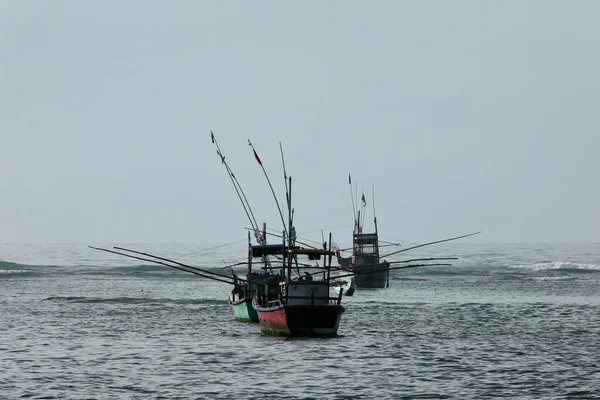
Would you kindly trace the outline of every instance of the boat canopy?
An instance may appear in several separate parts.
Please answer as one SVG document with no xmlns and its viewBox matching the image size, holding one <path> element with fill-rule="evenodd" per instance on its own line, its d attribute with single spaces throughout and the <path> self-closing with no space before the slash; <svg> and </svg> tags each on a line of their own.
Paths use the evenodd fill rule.
<svg viewBox="0 0 600 400">
<path fill-rule="evenodd" d="M 262 257 L 268 255 L 283 255 L 287 247 L 282 244 L 272 244 L 270 245 L 253 245 L 251 248 L 253 257 Z M 298 249 L 298 247 L 294 247 L 293 249 Z"/>
<path fill-rule="evenodd" d="M 334 255 L 336 254 L 332 251 L 321 249 L 313 249 L 299 248 L 296 248 L 288 250 L 288 253 L 292 254 L 301 255 L 308 255 L 309 259 L 312 260 L 319 260 L 321 256 L 322 255 L 326 256 L 327 255 Z"/>
</svg>

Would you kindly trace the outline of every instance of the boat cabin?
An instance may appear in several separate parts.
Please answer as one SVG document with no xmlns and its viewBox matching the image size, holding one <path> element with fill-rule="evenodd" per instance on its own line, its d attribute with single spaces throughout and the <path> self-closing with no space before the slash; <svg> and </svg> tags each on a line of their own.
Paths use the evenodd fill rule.
<svg viewBox="0 0 600 400">
<path fill-rule="evenodd" d="M 378 237 L 377 233 L 359 233 L 354 235 L 353 241 L 354 243 L 354 265 L 356 266 L 370 264 L 375 264 L 379 263 Z"/>
</svg>

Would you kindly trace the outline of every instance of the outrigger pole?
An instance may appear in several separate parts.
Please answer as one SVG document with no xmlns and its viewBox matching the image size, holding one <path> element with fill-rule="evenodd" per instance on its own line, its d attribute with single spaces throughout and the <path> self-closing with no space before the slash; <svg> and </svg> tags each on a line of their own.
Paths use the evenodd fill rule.
<svg viewBox="0 0 600 400">
<path fill-rule="evenodd" d="M 456 260 L 459 258 L 455 257 L 443 257 L 441 258 L 422 258 L 400 261 L 391 262 L 388 264 L 402 264 L 421 261 L 435 261 Z M 325 269 L 328 267 L 310 265 L 302 264 L 302 269 Z M 333 268 L 338 271 L 349 272 L 356 274 L 356 272 L 352 270 L 344 268 L 338 267 Z M 322 271 L 318 271 L 310 274 L 310 275 L 314 275 L 322 273 Z M 363 266 L 374 266 L 380 264 L 364 264 Z M 452 265 L 450 264 L 426 264 L 429 265 Z M 370 270 L 369 272 L 364 272 L 360 273 L 362 276 L 366 273 L 371 273 Z M 379 272 L 381 271 L 373 271 L 373 273 Z"/>
<path fill-rule="evenodd" d="M 225 166 L 232 183 L 241 202 L 245 212 L 248 218 L 253 229 L 258 242 L 258 232 L 260 232 L 259 227 L 243 190 L 239 182 L 233 173 L 231 169 L 225 160 L 225 157 L 222 153 L 214 135 L 211 129 L 211 138 L 212 142 L 216 145 L 217 149 L 217 153 L 221 159 L 222 162 Z M 263 240 L 267 238 L 262 238 Z"/>
<path fill-rule="evenodd" d="M 89 247 L 93 249 L 123 256 L 130 258 L 153 263 L 180 270 L 209 279 L 229 284 L 233 284 L 234 277 L 218 274 L 180 263 L 170 260 L 149 255 L 148 256 L 157 259 L 152 259 L 140 257 L 112 250 L 90 246 Z M 172 265 L 159 260 L 160 259 L 176 264 L 181 265 L 179 266 Z M 212 274 L 221 277 L 220 279 L 207 274 Z M 246 281 L 237 277 L 236 280 Z M 141 254 L 146 254 L 144 253 L 135 252 Z"/>
<path fill-rule="evenodd" d="M 476 233 L 472 233 L 455 237 L 452 238 L 435 241 L 422 244 L 407 248 L 390 253 L 380 257 L 387 257 L 410 250 L 422 247 L 440 243 L 446 242 L 463 238 L 479 234 L 482 232 L 474 232 Z"/>
<path fill-rule="evenodd" d="M 450 266 L 453 264 L 447 263 L 435 263 L 433 264 L 417 264 L 395 267 L 389 268 L 388 271 L 391 270 L 401 269 L 416 268 L 420 267 L 437 266 Z M 363 275 L 380 272 L 381 271 L 367 271 L 359 274 L 355 273 L 347 274 L 345 275 L 341 275 L 335 278 L 341 278 L 359 275 Z"/>
</svg>

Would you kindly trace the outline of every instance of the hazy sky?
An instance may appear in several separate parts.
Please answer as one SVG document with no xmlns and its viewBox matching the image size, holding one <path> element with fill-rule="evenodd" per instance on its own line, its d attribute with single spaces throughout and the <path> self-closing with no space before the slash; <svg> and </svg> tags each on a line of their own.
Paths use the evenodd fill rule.
<svg viewBox="0 0 600 400">
<path fill-rule="evenodd" d="M 483 229 L 475 241 L 599 241 L 600 221 L 600 118 L 600 2 L 594 1 L 279 1 L 34 1 L 0 0 L 0 242 L 225 242 L 244 239 L 249 224 L 210 139 L 211 128 L 247 195 L 259 220 L 278 230 L 282 228 L 269 188 L 246 142 L 252 139 L 283 204 L 284 194 L 278 142 L 283 143 L 288 174 L 292 176 L 296 226 L 299 233 L 353 223 L 348 174 L 368 191 L 368 229 L 372 216 L 370 187 L 375 184 L 377 214 L 381 236 L 419 242 Z M 351 241 L 351 228 L 333 231 L 337 242 Z"/>
</svg>

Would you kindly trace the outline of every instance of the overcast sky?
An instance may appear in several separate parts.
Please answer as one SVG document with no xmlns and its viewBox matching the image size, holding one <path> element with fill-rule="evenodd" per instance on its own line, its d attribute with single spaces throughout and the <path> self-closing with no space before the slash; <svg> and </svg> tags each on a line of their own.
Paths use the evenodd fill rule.
<svg viewBox="0 0 600 400">
<path fill-rule="evenodd" d="M 213 130 L 258 219 L 281 231 L 281 222 L 267 184 L 246 140 L 252 139 L 283 205 L 285 200 L 278 142 L 283 144 L 288 172 L 292 177 L 295 224 L 299 233 L 353 224 L 348 172 L 367 196 L 367 230 L 373 225 L 371 185 L 375 185 L 376 207 L 381 236 L 418 242 L 482 230 L 475 242 L 594 242 L 599 240 L 600 153 L 600 1 L 345 1 L 34 1 L 0 0 L 0 242 L 227 242 L 243 239 L 248 221 L 209 137 Z M 351 241 L 350 227 L 333 231 L 337 242 Z"/>
</svg>

